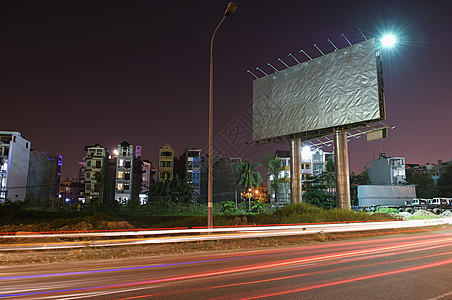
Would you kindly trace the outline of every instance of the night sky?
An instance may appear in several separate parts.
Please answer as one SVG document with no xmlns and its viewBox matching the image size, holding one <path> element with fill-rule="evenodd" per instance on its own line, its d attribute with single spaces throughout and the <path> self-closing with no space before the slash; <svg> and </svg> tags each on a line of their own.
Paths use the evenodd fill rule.
<svg viewBox="0 0 452 300">
<path fill-rule="evenodd" d="M 100 143 L 111 152 L 122 140 L 142 147 L 143 158 L 158 161 L 158 148 L 169 142 L 179 156 L 186 147 L 208 148 L 208 99 L 210 38 L 229 1 L 14 1 L 0 2 L 1 59 L 0 68 L 1 130 L 20 131 L 32 144 L 33 148 L 51 154 L 63 154 L 63 177 L 76 177 L 79 162 L 83 159 L 85 146 Z M 390 156 L 405 156 L 407 163 L 435 163 L 439 160 L 447 161 L 452 158 L 451 118 L 452 114 L 452 23 L 450 1 L 289 1 L 237 0 L 238 10 L 226 19 L 216 36 L 214 45 L 215 123 L 215 152 L 234 157 L 247 157 L 258 161 L 266 150 L 272 154 L 275 149 L 289 150 L 288 144 L 251 146 L 245 143 L 251 139 L 251 109 L 253 76 L 247 73 L 248 68 L 258 75 L 257 66 L 270 73 L 269 63 L 281 70 L 284 66 L 276 61 L 279 57 L 289 65 L 297 63 L 287 55 L 292 52 L 301 62 L 307 59 L 298 52 L 301 48 L 314 58 L 321 54 L 313 47 L 314 42 L 327 54 L 335 49 L 325 40 L 329 37 L 340 49 L 348 45 L 340 35 L 344 33 L 353 44 L 364 40 L 355 27 L 360 27 L 368 39 L 390 29 L 400 37 L 397 49 L 382 52 L 388 126 L 396 126 L 385 141 L 366 142 L 364 138 L 349 142 L 350 171 L 360 172 L 367 161 L 377 158 L 382 149 Z"/>
</svg>

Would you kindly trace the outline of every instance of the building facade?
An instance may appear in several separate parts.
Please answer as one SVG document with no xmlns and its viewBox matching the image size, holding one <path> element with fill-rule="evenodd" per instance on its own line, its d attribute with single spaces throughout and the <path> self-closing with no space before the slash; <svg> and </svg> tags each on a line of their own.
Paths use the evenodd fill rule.
<svg viewBox="0 0 452 300">
<path fill-rule="evenodd" d="M 26 198 L 37 205 L 43 205 L 52 207 L 57 206 L 62 206 L 63 203 L 59 196 L 60 194 L 60 184 L 63 160 L 61 155 L 46 155 L 45 152 L 32 150 L 30 153 L 30 158 L 29 162 L 27 186 L 27 194 Z"/>
<path fill-rule="evenodd" d="M 372 161 L 367 163 L 367 171 L 372 185 L 402 185 L 406 183 L 405 158 L 399 157 L 386 157 L 386 153 L 381 153 L 380 159 Z"/>
<path fill-rule="evenodd" d="M 24 201 L 26 197 L 26 191 L 31 144 L 29 141 L 22 137 L 21 133 L 9 131 L 0 131 L 0 204 L 7 200 L 12 201 Z"/>
<path fill-rule="evenodd" d="M 272 187 L 272 182 L 275 180 L 271 174 L 268 179 L 269 187 L 268 189 L 270 197 L 270 201 L 289 202 L 291 201 L 290 179 L 291 174 L 290 173 L 290 151 L 279 150 L 275 152 L 275 157 L 281 160 L 281 168 L 278 177 L 279 183 L 280 181 L 278 196 Z M 322 150 L 318 148 L 311 149 L 307 147 L 302 148 L 301 159 L 302 181 L 303 182 L 310 176 L 316 176 L 326 172 L 326 165 L 328 158 L 333 156 L 333 154 Z"/>
<path fill-rule="evenodd" d="M 108 170 L 107 166 L 108 158 L 108 153 L 106 149 L 99 144 L 92 146 L 85 146 L 86 156 L 83 158 L 84 162 L 84 177 L 83 182 L 85 187 L 84 191 L 85 203 L 94 205 L 98 205 L 104 202 L 105 191 L 107 174 Z"/>
<path fill-rule="evenodd" d="M 174 151 L 170 146 L 169 144 L 164 144 L 166 145 L 159 149 L 159 180 L 160 182 L 165 181 L 170 181 L 173 179 L 174 175 Z"/>
<path fill-rule="evenodd" d="M 118 155 L 116 158 L 116 174 L 115 195 L 115 200 L 122 204 L 127 204 L 133 197 L 134 183 L 133 179 L 135 158 L 134 153 L 134 147 L 130 144 L 125 141 L 118 145 Z"/>
</svg>

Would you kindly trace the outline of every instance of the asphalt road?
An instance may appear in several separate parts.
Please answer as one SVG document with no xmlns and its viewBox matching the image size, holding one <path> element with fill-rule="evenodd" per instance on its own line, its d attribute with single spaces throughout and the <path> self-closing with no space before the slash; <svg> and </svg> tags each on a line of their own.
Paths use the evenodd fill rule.
<svg viewBox="0 0 452 300">
<path fill-rule="evenodd" d="M 86 262 L 45 264 L 0 267 L 0 298 L 15 299 L 189 299 L 374 299 L 452 299 L 452 230 L 427 230 L 421 234 L 401 235 L 371 239 L 318 243 L 302 246 L 228 252 L 184 254 L 165 257 L 149 257 Z"/>
</svg>

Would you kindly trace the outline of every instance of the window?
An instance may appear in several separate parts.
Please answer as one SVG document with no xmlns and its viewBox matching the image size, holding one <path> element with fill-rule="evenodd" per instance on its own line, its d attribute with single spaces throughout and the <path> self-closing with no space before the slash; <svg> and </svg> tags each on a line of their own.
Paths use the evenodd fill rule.
<svg viewBox="0 0 452 300">
<path fill-rule="evenodd" d="M 101 167 L 101 163 L 103 162 L 100 161 L 96 161 L 96 168 L 100 168 Z"/>
<path fill-rule="evenodd" d="M 117 178 L 120 179 L 124 178 L 124 171 L 118 171 L 118 173 Z"/>
<path fill-rule="evenodd" d="M 124 190 L 129 190 L 130 188 L 130 184 L 124 184 Z"/>
<path fill-rule="evenodd" d="M 118 183 L 117 186 L 118 191 L 119 190 L 123 190 L 124 188 L 124 184 L 122 183 Z"/>
<path fill-rule="evenodd" d="M 125 168 L 131 168 L 131 161 L 130 160 L 126 160 L 125 163 Z"/>
<path fill-rule="evenodd" d="M 27 150 L 28 149 L 29 143 L 27 141 L 26 145 Z"/>
<path fill-rule="evenodd" d="M 13 136 L 13 142 L 16 142 L 16 136 Z"/>
<path fill-rule="evenodd" d="M 126 180 L 130 180 L 130 172 L 125 172 L 124 175 L 124 179 Z"/>
<path fill-rule="evenodd" d="M 91 166 L 91 161 L 87 161 L 86 164 L 87 167 Z"/>
<path fill-rule="evenodd" d="M 119 165 L 119 167 L 123 167 L 124 165 L 124 160 L 123 159 L 119 159 L 118 167 Z"/>
</svg>

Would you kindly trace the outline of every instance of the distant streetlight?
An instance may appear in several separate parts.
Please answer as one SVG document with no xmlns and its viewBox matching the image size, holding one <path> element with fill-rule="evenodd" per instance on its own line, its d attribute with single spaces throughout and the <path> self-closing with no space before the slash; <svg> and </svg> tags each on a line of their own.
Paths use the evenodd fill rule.
<svg viewBox="0 0 452 300">
<path fill-rule="evenodd" d="M 382 46 L 386 48 L 390 48 L 394 46 L 395 45 L 397 40 L 395 35 L 391 34 L 387 34 L 382 37 L 380 41 L 381 41 Z"/>
<path fill-rule="evenodd" d="M 209 141 L 208 152 L 209 156 L 208 165 L 208 227 L 210 230 L 213 226 L 213 212 L 212 189 L 212 181 L 213 147 L 213 43 L 215 35 L 225 18 L 231 14 L 236 10 L 237 6 L 235 3 L 231 2 L 228 5 L 223 17 L 215 29 L 212 35 L 210 47 L 210 70 L 209 93 Z"/>
</svg>

